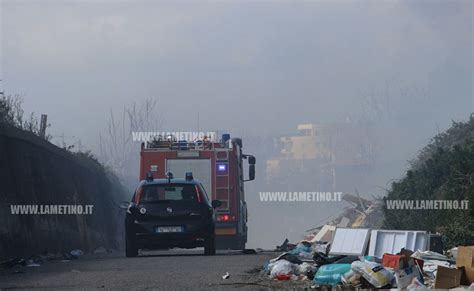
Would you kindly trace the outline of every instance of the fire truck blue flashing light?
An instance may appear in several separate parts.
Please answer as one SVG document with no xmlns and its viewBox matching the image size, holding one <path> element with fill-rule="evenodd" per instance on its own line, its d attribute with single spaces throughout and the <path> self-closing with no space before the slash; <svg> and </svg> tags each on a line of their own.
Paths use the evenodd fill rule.
<svg viewBox="0 0 474 291">
<path fill-rule="evenodd" d="M 193 179 L 193 173 L 191 172 L 186 172 L 185 177 L 186 181 L 192 181 Z"/>
</svg>

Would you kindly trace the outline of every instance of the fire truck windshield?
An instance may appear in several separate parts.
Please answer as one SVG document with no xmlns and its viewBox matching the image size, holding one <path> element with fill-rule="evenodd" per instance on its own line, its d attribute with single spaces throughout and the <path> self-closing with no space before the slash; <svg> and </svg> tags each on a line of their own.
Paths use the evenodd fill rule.
<svg viewBox="0 0 474 291">
<path fill-rule="evenodd" d="M 142 194 L 140 198 L 140 203 L 154 203 L 164 201 L 175 201 L 179 200 L 190 201 L 198 201 L 198 194 L 196 190 L 196 186 L 192 184 L 183 184 L 176 183 L 172 184 L 167 184 L 159 185 L 161 184 L 145 185 L 143 187 Z"/>
</svg>

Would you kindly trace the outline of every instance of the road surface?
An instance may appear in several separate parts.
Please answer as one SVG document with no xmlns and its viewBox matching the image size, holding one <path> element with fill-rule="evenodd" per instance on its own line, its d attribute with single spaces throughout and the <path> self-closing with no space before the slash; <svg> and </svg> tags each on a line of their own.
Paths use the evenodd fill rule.
<svg viewBox="0 0 474 291">
<path fill-rule="evenodd" d="M 206 289 L 224 289 L 237 288 L 241 290 L 254 290 L 272 286 L 272 282 L 265 280 L 258 274 L 258 270 L 266 260 L 275 257 L 275 253 L 260 253 L 248 255 L 235 251 L 218 251 L 217 256 L 202 256 L 202 250 L 178 250 L 174 251 L 163 251 L 146 253 L 142 256 L 135 258 L 126 258 L 120 253 L 101 255 L 96 255 L 66 262 L 56 261 L 49 261 L 39 267 L 22 267 L 18 273 L 14 273 L 14 269 L 0 269 L 0 290 L 13 289 L 17 290 L 30 289 L 44 290 L 59 289 L 114 289 L 118 288 L 143 290 L 150 289 L 170 290 L 183 289 L 201 290 Z M 224 281 L 222 277 L 226 272 L 230 272 L 230 278 Z"/>
</svg>

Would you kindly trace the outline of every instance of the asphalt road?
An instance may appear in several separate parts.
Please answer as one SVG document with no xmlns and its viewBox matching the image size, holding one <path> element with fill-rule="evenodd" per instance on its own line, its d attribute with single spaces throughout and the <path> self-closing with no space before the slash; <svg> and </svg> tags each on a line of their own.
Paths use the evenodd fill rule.
<svg viewBox="0 0 474 291">
<path fill-rule="evenodd" d="M 40 289 L 44 290 L 61 289 L 134 289 L 144 290 L 149 289 L 172 290 L 191 289 L 195 290 L 222 289 L 236 288 L 243 290 L 268 289 L 265 287 L 272 287 L 271 283 L 264 279 L 258 274 L 258 270 L 266 260 L 275 257 L 275 253 L 260 253 L 248 255 L 235 251 L 218 251 L 216 256 L 202 256 L 202 250 L 195 250 L 185 250 L 150 252 L 136 258 L 125 258 L 121 253 L 91 256 L 67 262 L 55 261 L 50 261 L 39 267 L 23 267 L 15 274 L 13 269 L 0 269 L 0 290 L 17 289 Z M 230 275 L 229 279 L 223 281 L 222 277 L 228 271 Z"/>
</svg>

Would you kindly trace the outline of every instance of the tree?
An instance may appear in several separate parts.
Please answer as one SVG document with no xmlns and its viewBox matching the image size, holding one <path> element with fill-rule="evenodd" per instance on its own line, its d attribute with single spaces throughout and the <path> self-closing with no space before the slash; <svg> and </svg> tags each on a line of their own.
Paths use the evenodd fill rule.
<svg viewBox="0 0 474 291">
<path fill-rule="evenodd" d="M 110 111 L 106 131 L 99 135 L 99 142 L 100 160 L 115 171 L 122 180 L 126 181 L 133 177 L 137 177 L 138 161 L 138 157 L 140 146 L 140 142 L 132 140 L 132 133 L 140 131 L 156 131 L 160 130 L 164 122 L 162 117 L 162 113 L 159 111 L 157 99 L 149 98 L 138 103 L 134 101 L 129 107 L 124 107 L 120 114 L 114 113 L 112 109 Z"/>
<path fill-rule="evenodd" d="M 471 204 L 474 200 L 474 115 L 471 115 L 468 122 L 453 122 L 452 127 L 445 132 L 438 134 L 421 152 L 417 158 L 412 163 L 404 178 L 393 183 L 386 199 L 391 200 L 468 200 Z M 398 210 L 388 209 L 385 203 L 384 208 L 384 224 L 385 228 L 424 230 L 443 233 L 445 240 L 445 246 L 449 248 L 458 245 L 474 244 L 474 206 L 469 203 L 467 210 Z"/>
</svg>

